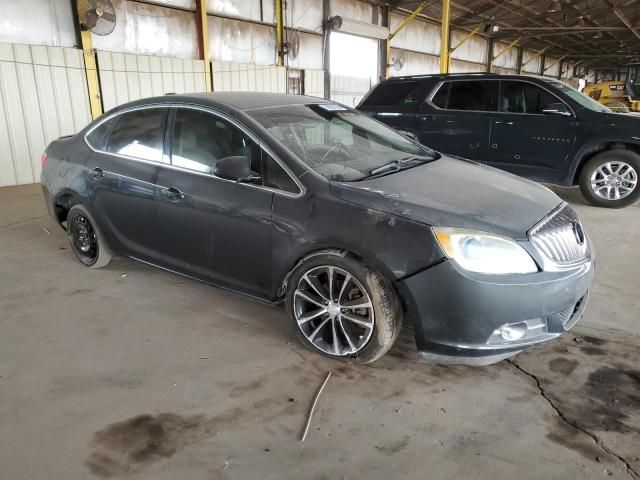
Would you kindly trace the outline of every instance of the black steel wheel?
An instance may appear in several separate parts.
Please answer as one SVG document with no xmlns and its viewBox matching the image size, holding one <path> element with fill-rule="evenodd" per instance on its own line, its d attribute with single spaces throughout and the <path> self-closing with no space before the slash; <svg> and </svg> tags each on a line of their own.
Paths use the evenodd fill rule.
<svg viewBox="0 0 640 480">
<path fill-rule="evenodd" d="M 70 210 L 67 216 L 67 231 L 68 237 L 72 250 L 80 262 L 84 265 L 91 268 L 98 268 L 108 264 L 111 258 L 111 253 L 102 235 L 95 222 L 87 210 L 81 205 L 75 205 Z"/>
</svg>

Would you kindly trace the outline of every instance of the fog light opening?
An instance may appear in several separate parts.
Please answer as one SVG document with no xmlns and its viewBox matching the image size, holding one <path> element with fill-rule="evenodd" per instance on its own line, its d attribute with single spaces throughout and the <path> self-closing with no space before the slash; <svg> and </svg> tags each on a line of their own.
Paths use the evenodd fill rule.
<svg viewBox="0 0 640 480">
<path fill-rule="evenodd" d="M 528 329 L 528 326 L 526 322 L 517 322 L 519 323 L 506 324 L 497 329 L 493 334 L 500 335 L 505 341 L 516 341 L 522 338 L 526 333 Z"/>
</svg>

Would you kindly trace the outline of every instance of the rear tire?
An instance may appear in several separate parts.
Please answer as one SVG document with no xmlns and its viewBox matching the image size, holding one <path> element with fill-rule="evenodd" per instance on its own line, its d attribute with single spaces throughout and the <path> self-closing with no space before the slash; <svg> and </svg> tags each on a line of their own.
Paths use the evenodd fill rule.
<svg viewBox="0 0 640 480">
<path fill-rule="evenodd" d="M 80 262 L 87 267 L 92 268 L 99 268 L 108 264 L 113 256 L 100 230 L 92 216 L 83 205 L 75 205 L 69 211 L 67 217 L 67 231 L 68 237 L 72 250 Z"/>
<path fill-rule="evenodd" d="M 603 152 L 596 155 L 585 164 L 581 172 L 579 180 L 580 190 L 587 201 L 593 205 L 608 208 L 621 208 L 635 203 L 640 197 L 640 185 L 638 185 L 638 178 L 640 174 L 640 155 L 628 150 L 617 149 Z"/>
<path fill-rule="evenodd" d="M 332 358 L 359 363 L 370 363 L 382 357 L 393 345 L 401 329 L 403 312 L 401 302 L 392 284 L 382 275 L 353 257 L 330 254 L 321 254 L 310 258 L 296 267 L 289 278 L 286 299 L 287 312 L 292 326 L 302 343 L 311 350 Z M 332 275 L 331 288 L 329 288 L 329 271 Z"/>
</svg>

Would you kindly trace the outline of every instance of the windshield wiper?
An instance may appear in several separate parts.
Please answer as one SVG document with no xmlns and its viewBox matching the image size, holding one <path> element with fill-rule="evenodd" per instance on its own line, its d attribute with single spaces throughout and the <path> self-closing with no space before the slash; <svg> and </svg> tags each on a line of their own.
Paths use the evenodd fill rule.
<svg viewBox="0 0 640 480">
<path fill-rule="evenodd" d="M 415 165 L 410 164 L 420 164 L 437 159 L 435 156 L 425 156 L 415 155 L 399 160 L 395 160 L 372 170 L 363 178 L 370 178 L 382 174 L 396 172 Z"/>
</svg>

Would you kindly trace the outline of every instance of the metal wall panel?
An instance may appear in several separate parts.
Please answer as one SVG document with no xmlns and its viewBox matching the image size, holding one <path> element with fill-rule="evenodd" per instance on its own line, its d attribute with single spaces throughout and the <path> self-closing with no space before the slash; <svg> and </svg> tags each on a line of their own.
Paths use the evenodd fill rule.
<svg viewBox="0 0 640 480">
<path fill-rule="evenodd" d="M 250 91 L 265 92 L 286 93 L 286 67 L 266 66 L 252 64 L 220 61 L 212 61 L 213 87 L 214 91 Z"/>
<path fill-rule="evenodd" d="M 323 69 L 323 36 L 299 32 L 299 51 L 298 56 L 294 59 L 292 59 L 288 56 L 285 57 L 285 61 L 288 67 L 307 69 Z"/>
<path fill-rule="evenodd" d="M 258 21 L 262 21 L 261 14 L 261 0 L 208 0 L 207 5 L 207 11 L 208 13 Z"/>
<path fill-rule="evenodd" d="M 559 64 L 557 58 L 549 57 L 545 57 L 545 70 L 543 74 L 545 76 L 553 77 L 557 78 L 559 74 Z"/>
<path fill-rule="evenodd" d="M 276 33 L 274 27 L 230 19 L 209 16 L 208 21 L 210 52 L 210 60 L 215 61 L 246 63 L 255 63 L 265 65 L 274 65 L 276 60 Z"/>
<path fill-rule="evenodd" d="M 482 63 L 477 63 L 451 59 L 450 64 L 450 72 L 453 73 L 481 72 L 486 72 L 486 65 Z M 500 69 L 495 67 L 494 72 Z"/>
<path fill-rule="evenodd" d="M 372 23 L 373 15 L 373 6 L 358 0 L 330 0 L 330 15 L 333 16 L 338 15 L 342 17 L 363 22 Z"/>
<path fill-rule="evenodd" d="M 24 184 L 38 182 L 40 173 L 39 158 L 48 143 L 61 136 L 75 133 L 86 125 L 91 119 L 89 107 L 83 56 L 80 50 L 56 47 L 0 43 L 0 186 Z"/>
<path fill-rule="evenodd" d="M 197 35 L 196 31 L 195 14 L 188 12 L 126 0 L 111 0 L 116 10 L 117 20 L 116 26 L 113 32 L 106 36 L 92 35 L 93 47 L 98 50 L 117 52 L 185 58 L 198 58 Z"/>
<path fill-rule="evenodd" d="M 0 42 L 34 44 L 54 46 L 72 46 L 76 43 L 75 29 L 73 21 L 72 4 L 69 0 L 0 0 Z"/>
<path fill-rule="evenodd" d="M 481 64 L 485 62 L 486 60 L 488 48 L 488 41 L 483 37 L 476 35 L 464 41 L 452 54 L 450 58 Z M 458 31 L 451 31 L 451 47 L 455 46 L 467 36 L 468 32 Z"/>
<path fill-rule="evenodd" d="M 509 43 L 500 42 L 496 42 L 494 49 L 494 56 L 500 54 L 500 56 L 494 60 L 493 64 L 494 66 L 509 69 L 517 69 L 517 63 L 518 51 L 517 47 L 509 47 Z M 508 48 L 508 50 L 503 53 L 501 52 Z"/>
<path fill-rule="evenodd" d="M 438 55 L 440 50 L 440 30 L 439 26 L 417 20 L 414 20 L 407 25 L 392 39 L 391 43 L 392 47 L 408 49 L 414 51 L 434 54 Z M 390 26 L 390 31 L 393 32 L 406 18 L 406 16 L 394 13 L 392 13 L 389 18 Z"/>
<path fill-rule="evenodd" d="M 206 90 L 204 66 L 204 61 L 166 57 L 127 54 L 112 52 L 98 51 L 98 67 L 102 92 L 102 99 L 105 111 L 123 103 L 146 97 L 161 95 L 171 92 L 180 93 L 200 92 Z"/>
<path fill-rule="evenodd" d="M 306 69 L 304 72 L 304 91 L 305 95 L 306 95 L 324 98 L 324 70 L 320 70 Z"/>
<path fill-rule="evenodd" d="M 539 55 L 532 59 L 537 53 L 529 50 L 523 50 L 523 72 L 526 73 L 530 73 L 539 74 L 540 70 L 541 56 Z M 530 62 L 525 65 L 526 62 Z"/>
<path fill-rule="evenodd" d="M 397 76 L 414 75 L 439 73 L 439 57 L 434 55 L 425 54 L 413 52 L 404 51 L 405 57 L 405 64 L 401 70 L 397 70 L 391 66 L 390 71 L 391 76 Z M 399 56 L 402 51 L 398 49 L 391 49 L 391 57 Z"/>
</svg>

